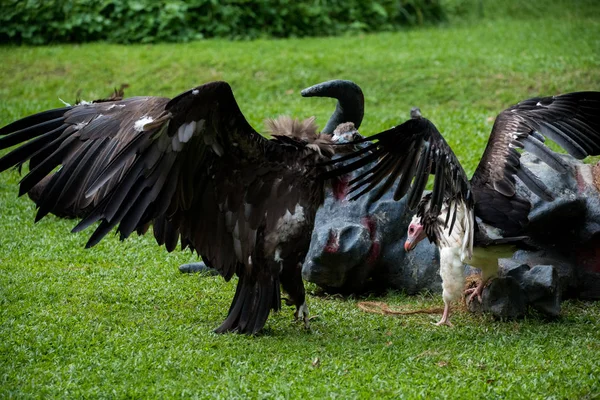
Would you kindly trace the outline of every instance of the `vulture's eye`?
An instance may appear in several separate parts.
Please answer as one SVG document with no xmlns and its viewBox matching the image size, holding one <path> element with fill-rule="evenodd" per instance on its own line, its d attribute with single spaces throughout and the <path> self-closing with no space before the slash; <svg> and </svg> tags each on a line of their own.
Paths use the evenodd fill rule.
<svg viewBox="0 0 600 400">
<path fill-rule="evenodd" d="M 414 227 L 411 226 L 409 229 L 409 233 L 412 234 L 414 233 Z"/>
</svg>

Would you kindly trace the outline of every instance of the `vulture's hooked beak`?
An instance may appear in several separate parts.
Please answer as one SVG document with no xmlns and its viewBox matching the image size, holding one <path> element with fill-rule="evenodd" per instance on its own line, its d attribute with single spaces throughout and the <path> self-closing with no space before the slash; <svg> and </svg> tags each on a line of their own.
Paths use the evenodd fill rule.
<svg viewBox="0 0 600 400">
<path fill-rule="evenodd" d="M 407 238 L 404 245 L 404 251 L 408 252 L 414 249 L 420 241 L 424 239 L 426 236 L 423 226 L 419 223 L 413 221 L 409 226 L 408 231 Z"/>
</svg>

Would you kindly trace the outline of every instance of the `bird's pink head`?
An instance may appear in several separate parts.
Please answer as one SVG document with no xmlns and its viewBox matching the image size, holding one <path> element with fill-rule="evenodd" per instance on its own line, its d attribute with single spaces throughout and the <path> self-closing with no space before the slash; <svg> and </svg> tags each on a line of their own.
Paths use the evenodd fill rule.
<svg viewBox="0 0 600 400">
<path fill-rule="evenodd" d="M 419 242 L 426 238 L 426 234 L 423 226 L 421 223 L 421 219 L 415 215 L 412 219 L 410 224 L 408 228 L 407 239 L 404 245 L 405 252 L 408 252 L 412 250 L 416 247 Z"/>
</svg>

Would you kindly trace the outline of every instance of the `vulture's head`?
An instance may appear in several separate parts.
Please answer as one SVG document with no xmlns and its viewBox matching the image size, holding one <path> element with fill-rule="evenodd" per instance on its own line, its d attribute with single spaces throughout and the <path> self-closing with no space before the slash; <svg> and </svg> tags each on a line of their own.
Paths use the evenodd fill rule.
<svg viewBox="0 0 600 400">
<path fill-rule="evenodd" d="M 410 111 L 410 115 L 412 119 L 417 119 L 422 117 L 421 111 L 419 107 L 412 107 Z"/>
<path fill-rule="evenodd" d="M 405 251 L 408 252 L 412 250 L 416 247 L 418 243 L 427 237 L 426 233 L 419 216 L 414 215 L 408 228 L 407 237 L 404 247 Z"/>
<path fill-rule="evenodd" d="M 355 123 L 350 122 L 346 122 L 338 125 L 335 129 L 331 138 L 332 141 L 336 143 L 347 143 L 357 139 L 361 138 L 357 129 L 354 124 Z"/>
</svg>

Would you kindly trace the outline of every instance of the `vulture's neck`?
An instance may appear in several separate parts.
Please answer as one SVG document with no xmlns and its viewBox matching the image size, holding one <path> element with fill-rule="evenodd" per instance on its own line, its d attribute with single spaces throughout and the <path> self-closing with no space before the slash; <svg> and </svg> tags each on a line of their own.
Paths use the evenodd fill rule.
<svg viewBox="0 0 600 400">
<path fill-rule="evenodd" d="M 293 119 L 287 116 L 280 116 L 275 119 L 269 119 L 265 120 L 265 124 L 271 136 L 276 137 L 280 137 L 284 136 L 295 140 L 306 145 L 305 149 L 307 154 L 313 154 L 319 156 L 331 157 L 334 153 L 334 149 L 330 135 L 322 135 L 318 133 L 318 129 L 315 123 L 315 116 L 304 120 Z"/>
</svg>

